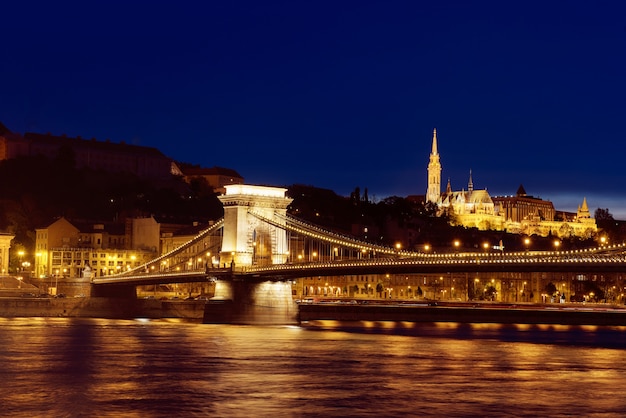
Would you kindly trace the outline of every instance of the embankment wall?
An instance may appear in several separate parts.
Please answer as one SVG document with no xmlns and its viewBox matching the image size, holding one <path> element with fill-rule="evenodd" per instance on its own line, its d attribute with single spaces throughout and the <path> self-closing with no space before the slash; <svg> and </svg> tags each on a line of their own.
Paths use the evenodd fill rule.
<svg viewBox="0 0 626 418">
<path fill-rule="evenodd" d="M 322 320 L 353 321 L 397 321 L 420 322 L 496 323 L 503 324 L 549 324 L 572 325 L 597 325 L 626 326 L 626 311 L 622 309 L 618 310 L 611 309 L 597 310 L 570 308 L 572 309 L 535 309 L 463 307 L 423 306 L 365 305 L 335 304 L 313 304 L 300 304 L 298 318 L 299 322 Z"/>
</svg>

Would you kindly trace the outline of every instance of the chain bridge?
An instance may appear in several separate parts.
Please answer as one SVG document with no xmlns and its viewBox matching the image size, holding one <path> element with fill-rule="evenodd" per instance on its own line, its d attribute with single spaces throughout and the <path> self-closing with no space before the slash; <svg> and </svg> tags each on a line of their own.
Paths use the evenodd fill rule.
<svg viewBox="0 0 626 418">
<path fill-rule="evenodd" d="M 287 189 L 261 186 L 229 185 L 219 198 L 224 206 L 224 216 L 196 236 L 173 250 L 130 270 L 117 274 L 91 278 L 91 296 L 137 298 L 137 286 L 210 282 L 215 285 L 214 297 L 206 304 L 205 317 L 224 317 L 224 309 L 243 323 L 276 316 L 280 311 L 278 323 L 294 317 L 294 300 L 320 297 L 364 299 L 385 299 L 488 300 L 506 302 L 544 302 L 556 297 L 563 301 L 571 297 L 624 303 L 626 299 L 626 246 L 622 244 L 572 251 L 452 251 L 443 253 L 419 252 L 373 244 L 308 223 L 287 214 L 287 208 L 292 200 L 286 196 Z M 206 314 L 221 302 L 232 302 L 220 311 Z M 552 292 L 545 291 L 548 284 L 552 286 Z"/>
<path fill-rule="evenodd" d="M 501 292 L 506 293 L 505 279 L 510 279 L 509 288 L 515 283 L 516 301 L 528 282 L 537 281 L 547 274 L 551 277 L 577 277 L 581 275 L 613 275 L 620 282 L 626 269 L 626 247 L 622 244 L 572 251 L 536 251 L 508 252 L 496 250 L 471 252 L 453 251 L 446 253 L 418 252 L 372 244 L 303 221 L 287 214 L 286 210 L 292 199 L 286 197 L 286 189 L 251 185 L 228 185 L 225 194 L 219 197 L 224 206 L 224 216 L 186 243 L 138 267 L 118 274 L 93 278 L 91 283 L 96 290 L 112 287 L 212 281 L 256 283 L 269 282 L 292 282 L 306 278 L 320 282 L 322 278 L 370 275 L 380 275 L 385 283 L 385 294 L 392 295 L 393 280 L 410 275 L 424 277 L 422 287 L 429 287 L 425 275 L 440 275 L 442 283 L 435 282 L 438 292 L 447 286 L 450 298 L 454 293 L 454 283 L 466 281 L 456 287 L 467 292 L 468 280 L 484 281 L 485 274 L 499 274 Z M 316 292 L 320 288 L 302 284 L 299 296 L 305 296 Z M 369 283 L 360 290 L 372 294 L 374 283 Z M 403 287 L 402 294 L 407 297 L 411 285 Z M 232 292 L 226 290 L 225 297 L 230 297 Z M 336 294 L 340 286 L 331 291 Z M 349 291 L 346 285 L 342 290 Z"/>
</svg>

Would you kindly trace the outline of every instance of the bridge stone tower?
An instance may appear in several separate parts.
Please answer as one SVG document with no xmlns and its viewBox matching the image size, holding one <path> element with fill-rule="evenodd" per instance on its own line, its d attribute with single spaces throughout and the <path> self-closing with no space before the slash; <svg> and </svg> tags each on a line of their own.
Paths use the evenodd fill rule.
<svg viewBox="0 0 626 418">
<path fill-rule="evenodd" d="M 247 266 L 269 264 L 283 264 L 288 260 L 289 251 L 286 230 L 278 226 L 285 224 L 286 207 L 294 200 L 285 196 L 287 189 L 273 187 L 237 184 L 225 185 L 226 193 L 218 197 L 224 207 L 224 223 L 220 263 L 230 266 L 232 262 L 236 266 Z M 262 218 L 269 219 L 271 223 L 266 222 Z"/>
</svg>

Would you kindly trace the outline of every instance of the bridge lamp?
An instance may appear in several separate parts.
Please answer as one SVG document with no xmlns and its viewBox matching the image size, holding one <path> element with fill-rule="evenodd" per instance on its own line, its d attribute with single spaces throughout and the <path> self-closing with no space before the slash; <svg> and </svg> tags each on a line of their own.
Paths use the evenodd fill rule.
<svg viewBox="0 0 626 418">
<path fill-rule="evenodd" d="M 401 250 L 401 242 L 400 244 L 399 242 L 395 244 L 396 249 L 399 251 Z"/>
<path fill-rule="evenodd" d="M 484 242 L 483 245 L 483 249 L 484 247 L 485 253 L 487 251 L 489 247 L 489 243 L 488 242 Z"/>
<path fill-rule="evenodd" d="M 527 251 L 530 244 L 530 240 L 529 238 L 525 238 L 524 240 L 524 244 L 526 247 L 526 249 Z"/>
<path fill-rule="evenodd" d="M 607 238 L 604 236 L 603 235 L 600 239 L 600 241 L 601 245 L 605 245 L 607 241 Z"/>
<path fill-rule="evenodd" d="M 456 248 L 457 252 L 460 245 L 460 241 L 459 240 L 455 240 L 453 244 L 454 244 L 455 250 Z"/>
<path fill-rule="evenodd" d="M 425 252 L 429 252 L 430 250 L 430 246 L 429 244 L 425 244 L 424 246 L 424 250 Z"/>
<path fill-rule="evenodd" d="M 554 243 L 555 249 L 558 250 L 560 245 L 561 244 L 559 240 L 555 240 Z"/>
</svg>

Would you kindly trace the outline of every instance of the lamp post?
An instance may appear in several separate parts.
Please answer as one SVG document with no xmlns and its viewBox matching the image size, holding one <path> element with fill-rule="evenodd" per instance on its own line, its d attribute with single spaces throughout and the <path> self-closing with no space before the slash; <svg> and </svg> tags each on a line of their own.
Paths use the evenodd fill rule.
<svg viewBox="0 0 626 418">
<path fill-rule="evenodd" d="M 23 256 L 24 258 L 25 252 L 23 250 L 19 250 L 18 252 L 19 260 L 18 272 L 21 272 L 22 268 Z"/>
</svg>

